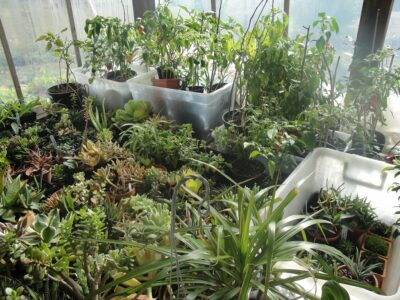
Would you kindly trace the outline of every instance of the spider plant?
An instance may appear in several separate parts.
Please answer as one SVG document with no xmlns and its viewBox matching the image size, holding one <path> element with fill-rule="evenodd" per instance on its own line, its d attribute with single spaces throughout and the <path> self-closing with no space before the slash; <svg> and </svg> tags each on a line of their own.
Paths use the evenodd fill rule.
<svg viewBox="0 0 400 300">
<path fill-rule="evenodd" d="M 283 213 L 288 204 L 295 198 L 298 191 L 294 190 L 284 199 L 275 199 L 268 195 L 272 188 L 259 191 L 239 188 L 237 194 L 233 193 L 231 198 L 213 199 L 208 217 L 201 217 L 196 210 L 192 210 L 193 221 L 189 225 L 182 223 L 173 236 L 179 241 L 179 248 L 174 246 L 169 251 L 165 248 L 146 245 L 141 245 L 161 254 L 165 258 L 134 269 L 122 277 L 100 288 L 97 293 L 108 290 L 129 279 L 155 271 L 156 276 L 137 286 L 124 289 L 108 296 L 109 298 L 147 291 L 164 287 L 172 297 L 190 299 L 249 299 L 251 292 L 256 292 L 259 299 L 290 299 L 300 296 L 310 299 L 318 299 L 315 295 L 315 290 L 305 290 L 298 281 L 311 277 L 328 280 L 333 278 L 340 283 L 346 283 L 374 290 L 374 288 L 355 281 L 314 271 L 295 255 L 300 252 L 307 253 L 312 256 L 317 256 L 319 251 L 325 253 L 346 264 L 350 264 L 349 259 L 336 249 L 326 245 L 292 239 L 310 226 L 328 221 L 313 219 L 309 216 L 297 215 L 283 218 Z M 263 218 L 255 203 L 264 201 L 268 205 L 268 214 Z M 123 241 L 113 242 L 139 245 L 134 242 Z M 172 245 L 177 244 L 171 241 Z"/>
</svg>

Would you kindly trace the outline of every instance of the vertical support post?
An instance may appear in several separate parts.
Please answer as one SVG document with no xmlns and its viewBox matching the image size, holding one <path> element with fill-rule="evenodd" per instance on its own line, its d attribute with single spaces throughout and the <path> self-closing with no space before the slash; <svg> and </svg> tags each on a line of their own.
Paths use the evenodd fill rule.
<svg viewBox="0 0 400 300">
<path fill-rule="evenodd" d="M 76 29 L 75 24 L 71 0 L 66 0 L 67 9 L 68 13 L 68 16 L 72 37 L 74 41 L 78 40 L 77 33 Z M 75 45 L 74 44 L 74 48 L 77 66 L 80 67 L 82 66 L 82 62 L 79 47 Z"/>
<path fill-rule="evenodd" d="M 211 0 L 211 11 L 215 12 L 214 13 L 214 16 L 217 16 L 217 13 L 216 0 Z M 219 0 L 222 1 L 224 0 Z"/>
<path fill-rule="evenodd" d="M 284 11 L 288 18 L 288 24 L 285 29 L 285 35 L 287 38 L 289 34 L 289 30 L 290 14 L 290 0 L 284 0 Z"/>
<path fill-rule="evenodd" d="M 394 0 L 364 0 L 358 30 L 354 55 L 354 59 L 362 59 L 370 54 L 375 52 L 383 47 L 388 25 Z"/>
<path fill-rule="evenodd" d="M 16 94 L 20 102 L 22 102 L 24 98 L 18 78 L 17 74 L 13 60 L 9 46 L 4 28 L 0 17 L 0 37 L 4 52 L 5 56 L 13 82 Z"/>
<path fill-rule="evenodd" d="M 135 19 L 140 18 L 142 18 L 145 11 L 150 10 L 155 10 L 155 0 L 132 0 L 132 4 L 134 12 L 134 17 Z"/>
</svg>

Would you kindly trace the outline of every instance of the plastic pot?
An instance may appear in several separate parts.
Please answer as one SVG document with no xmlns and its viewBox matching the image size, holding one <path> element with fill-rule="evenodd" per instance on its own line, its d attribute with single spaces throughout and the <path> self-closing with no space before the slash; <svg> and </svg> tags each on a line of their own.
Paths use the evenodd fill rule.
<svg viewBox="0 0 400 300">
<path fill-rule="evenodd" d="M 204 87 L 202 86 L 189 86 L 188 89 L 189 91 L 199 93 L 204 93 Z"/>
<path fill-rule="evenodd" d="M 52 99 L 53 101 L 64 105 L 69 108 L 82 108 L 83 99 L 85 95 L 85 91 L 82 85 L 78 83 L 63 83 L 65 84 L 54 85 L 48 89 L 48 94 Z"/>
<path fill-rule="evenodd" d="M 174 89 L 179 89 L 180 87 L 180 80 L 178 79 L 153 79 L 152 82 L 153 86 L 165 88 Z"/>
</svg>

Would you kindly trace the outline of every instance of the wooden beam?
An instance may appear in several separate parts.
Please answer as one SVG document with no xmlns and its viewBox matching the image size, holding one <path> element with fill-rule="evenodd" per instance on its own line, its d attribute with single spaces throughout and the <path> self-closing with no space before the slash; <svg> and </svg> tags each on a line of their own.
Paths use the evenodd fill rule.
<svg viewBox="0 0 400 300">
<path fill-rule="evenodd" d="M 356 42 L 355 43 L 355 49 L 353 59 L 362 59 L 370 54 L 375 52 L 383 47 L 388 25 L 394 0 L 364 0 L 360 19 Z"/>
<path fill-rule="evenodd" d="M 155 0 L 132 0 L 132 4 L 134 12 L 134 17 L 135 19 L 140 18 L 142 18 L 145 11 L 150 10 L 155 10 Z"/>
<path fill-rule="evenodd" d="M 218 15 L 217 14 L 216 0 L 211 0 L 211 11 L 212 11 L 214 12 L 214 16 Z M 219 0 L 222 1 L 224 0 Z"/>
<path fill-rule="evenodd" d="M 74 41 L 78 40 L 76 28 L 74 18 L 73 11 L 72 7 L 71 0 L 66 0 L 67 9 L 68 13 L 68 16 L 72 37 Z M 80 52 L 80 50 L 78 46 L 74 45 L 74 48 L 77 66 L 80 67 L 82 66 L 82 62 Z"/>
<path fill-rule="evenodd" d="M 286 28 L 285 29 L 285 36 L 288 37 L 289 32 L 289 28 L 290 16 L 289 18 L 290 10 L 290 0 L 284 0 L 284 11 L 285 13 L 288 17 L 288 24 Z"/>
<path fill-rule="evenodd" d="M 18 98 L 21 103 L 24 99 L 20 84 L 18 78 L 17 74 L 13 60 L 9 46 L 4 28 L 0 17 L 0 37 L 4 52 L 5 56 L 9 69 L 13 82 L 17 97 Z"/>
</svg>

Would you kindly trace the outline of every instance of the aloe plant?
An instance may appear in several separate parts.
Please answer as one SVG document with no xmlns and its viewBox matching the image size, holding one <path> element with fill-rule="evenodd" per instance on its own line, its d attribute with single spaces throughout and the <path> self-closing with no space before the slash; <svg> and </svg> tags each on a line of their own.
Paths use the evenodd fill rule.
<svg viewBox="0 0 400 300">
<path fill-rule="evenodd" d="M 0 178 L 4 185 L 1 185 L 0 196 L 0 219 L 13 222 L 15 219 L 17 213 L 23 213 L 29 210 L 35 210 L 39 209 L 39 201 L 42 197 L 42 193 L 34 191 L 28 186 L 26 182 L 21 180 L 20 176 L 13 178 L 11 176 L 7 176 L 4 178 Z"/>
</svg>

